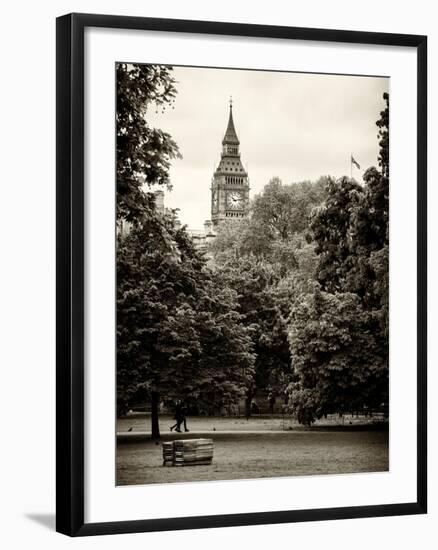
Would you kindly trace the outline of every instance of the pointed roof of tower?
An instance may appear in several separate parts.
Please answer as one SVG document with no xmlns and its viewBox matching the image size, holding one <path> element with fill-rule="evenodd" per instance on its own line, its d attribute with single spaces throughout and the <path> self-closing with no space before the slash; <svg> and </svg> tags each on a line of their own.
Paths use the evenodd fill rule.
<svg viewBox="0 0 438 550">
<path fill-rule="evenodd" d="M 238 139 L 234 124 L 232 110 L 232 99 L 230 99 L 230 107 L 228 124 L 222 144 L 229 143 L 235 144 L 239 144 L 239 139 Z"/>
</svg>

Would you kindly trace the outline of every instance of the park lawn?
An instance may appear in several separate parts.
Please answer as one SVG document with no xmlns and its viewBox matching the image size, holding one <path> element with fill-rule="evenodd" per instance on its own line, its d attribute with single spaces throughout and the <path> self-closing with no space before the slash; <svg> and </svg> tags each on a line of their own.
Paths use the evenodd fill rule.
<svg viewBox="0 0 438 550">
<path fill-rule="evenodd" d="M 385 472 L 389 469 L 388 448 L 388 430 L 358 430 L 353 427 L 346 430 L 329 430 L 291 431 L 267 433 L 222 433 L 204 434 L 201 436 L 213 438 L 215 447 L 213 463 L 208 466 L 163 467 L 161 445 L 148 440 L 133 442 L 119 442 L 117 448 L 117 485 L 123 485 L 241 479 L 369 472 Z M 165 440 L 190 437 L 201 437 L 194 434 L 166 434 Z"/>
</svg>

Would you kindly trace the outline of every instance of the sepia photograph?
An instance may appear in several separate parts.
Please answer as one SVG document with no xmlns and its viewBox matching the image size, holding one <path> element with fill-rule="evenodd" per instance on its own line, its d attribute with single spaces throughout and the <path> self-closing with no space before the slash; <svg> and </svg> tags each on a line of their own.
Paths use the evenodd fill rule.
<svg viewBox="0 0 438 550">
<path fill-rule="evenodd" d="M 116 482 L 118 486 L 322 475 L 359 474 L 389 471 L 389 122 L 390 78 L 381 76 L 307 73 L 117 62 L 115 66 L 116 98 L 116 412 Z"/>
</svg>

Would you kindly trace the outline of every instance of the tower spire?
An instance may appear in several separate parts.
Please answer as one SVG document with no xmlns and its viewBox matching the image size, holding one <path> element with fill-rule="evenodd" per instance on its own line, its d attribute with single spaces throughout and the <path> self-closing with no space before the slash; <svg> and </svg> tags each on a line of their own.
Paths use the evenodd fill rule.
<svg viewBox="0 0 438 550">
<path fill-rule="evenodd" d="M 233 118 L 233 114 L 232 110 L 233 104 L 232 96 L 230 96 L 229 104 L 230 106 L 228 123 L 224 138 L 222 142 L 223 145 L 228 144 L 239 145 L 239 140 L 235 128 Z"/>
</svg>

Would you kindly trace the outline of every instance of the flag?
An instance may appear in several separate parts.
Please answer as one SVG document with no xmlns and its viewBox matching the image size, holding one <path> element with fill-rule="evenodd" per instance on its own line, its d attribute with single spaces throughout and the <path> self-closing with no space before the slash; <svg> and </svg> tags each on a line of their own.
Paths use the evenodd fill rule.
<svg viewBox="0 0 438 550">
<path fill-rule="evenodd" d="M 359 170 L 360 168 L 360 167 L 359 163 L 355 160 L 353 156 L 351 154 L 351 163 L 355 165 Z"/>
</svg>

